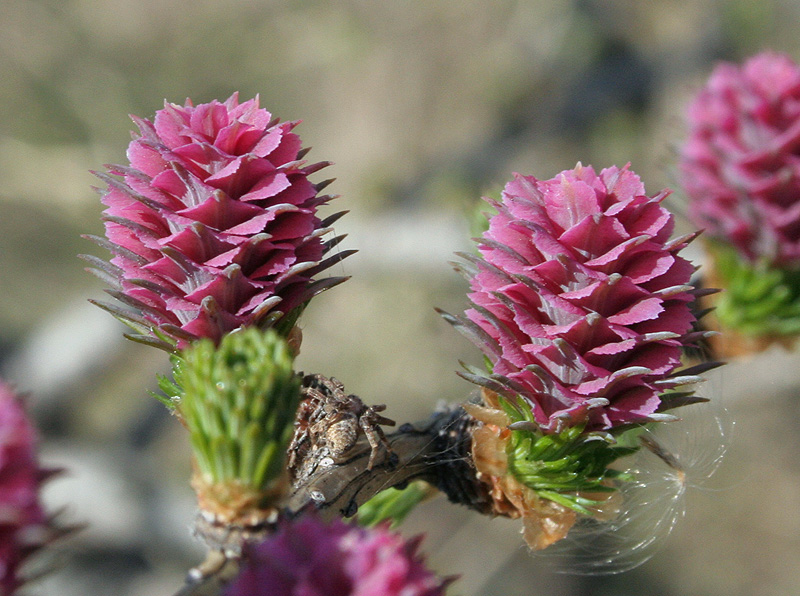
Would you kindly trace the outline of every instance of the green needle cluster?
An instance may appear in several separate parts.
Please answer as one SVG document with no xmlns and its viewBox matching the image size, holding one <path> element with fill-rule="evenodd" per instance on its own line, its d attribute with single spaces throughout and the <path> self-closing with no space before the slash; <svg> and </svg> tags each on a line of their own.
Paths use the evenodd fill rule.
<svg viewBox="0 0 800 596">
<path fill-rule="evenodd" d="M 716 313 L 723 328 L 733 329 L 743 334 L 757 336 L 788 336 L 800 333 L 800 270 L 789 270 L 775 268 L 765 262 L 751 263 L 741 259 L 734 249 L 716 244 L 712 249 L 715 259 L 716 269 L 725 290 L 718 300 Z"/>
<path fill-rule="evenodd" d="M 247 328 L 224 336 L 217 348 L 210 340 L 205 339 L 195 342 L 174 359 L 174 384 L 162 380 L 162 389 L 167 392 L 188 429 L 198 470 L 209 484 L 237 484 L 258 491 L 264 490 L 285 470 L 285 452 L 292 435 L 295 415 L 300 399 L 300 377 L 294 373 L 292 355 L 285 341 L 275 331 Z"/>
<path fill-rule="evenodd" d="M 432 489 L 428 483 L 419 480 L 410 483 L 404 489 L 390 488 L 380 492 L 359 507 L 357 519 L 358 523 L 367 527 L 375 526 L 385 520 L 390 519 L 392 528 L 397 527 L 418 504 L 430 496 Z"/>
<path fill-rule="evenodd" d="M 508 466 L 515 478 L 533 490 L 541 497 L 555 502 L 586 515 L 594 515 L 592 508 L 604 503 L 584 496 L 593 493 L 608 493 L 617 490 L 617 482 L 627 480 L 625 473 L 608 467 L 617 459 L 634 453 L 639 447 L 620 446 L 611 435 L 600 433 L 584 433 L 583 426 L 574 426 L 554 434 L 545 434 L 537 430 L 512 430 L 507 450 Z M 501 406 L 514 422 L 533 422 L 531 413 L 524 408 L 516 409 L 506 399 L 501 399 Z"/>
</svg>

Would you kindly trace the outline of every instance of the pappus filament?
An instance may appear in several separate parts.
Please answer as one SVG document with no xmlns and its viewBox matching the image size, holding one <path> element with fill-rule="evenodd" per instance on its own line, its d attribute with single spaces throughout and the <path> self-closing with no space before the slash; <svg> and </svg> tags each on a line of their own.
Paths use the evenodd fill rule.
<svg viewBox="0 0 800 596">
<path fill-rule="evenodd" d="M 626 438 L 630 441 L 636 441 L 641 447 L 636 453 L 617 462 L 630 480 L 619 483 L 620 508 L 616 516 L 605 522 L 586 517 L 580 520 L 565 539 L 536 555 L 559 560 L 558 572 L 579 575 L 600 575 L 620 573 L 636 567 L 647 561 L 666 543 L 666 539 L 685 514 L 687 490 L 691 488 L 707 488 L 706 483 L 717 470 L 727 450 L 733 425 L 720 395 L 721 373 L 717 370 L 708 373 L 706 381 L 697 393 L 711 398 L 709 403 L 694 404 L 681 409 L 679 421 L 651 424 L 636 430 Z"/>
</svg>

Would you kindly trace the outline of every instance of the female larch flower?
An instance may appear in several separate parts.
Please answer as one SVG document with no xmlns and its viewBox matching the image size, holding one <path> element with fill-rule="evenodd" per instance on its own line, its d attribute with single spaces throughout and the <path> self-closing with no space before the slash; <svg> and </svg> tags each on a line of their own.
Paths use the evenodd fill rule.
<svg viewBox="0 0 800 596">
<path fill-rule="evenodd" d="M 472 305 L 462 317 L 444 316 L 485 352 L 489 370 L 468 366 L 463 376 L 483 387 L 481 403 L 464 406 L 479 423 L 473 435 L 472 453 L 477 479 L 488 487 L 495 514 L 523 518 L 525 540 L 532 549 L 541 549 L 564 537 L 579 514 L 605 521 L 616 514 L 620 504 L 615 490 L 627 475 L 609 464 L 636 451 L 637 446 L 617 444 L 616 436 L 633 425 L 675 419 L 664 410 L 702 400 L 688 391 L 671 390 L 700 380 L 696 374 L 704 368 L 681 369 L 681 351 L 701 336 L 692 329 L 696 319 L 690 307 L 695 295 L 689 283 L 695 267 L 678 254 L 695 235 L 670 240 L 675 219 L 661 204 L 668 190 L 649 198 L 639 178 L 627 168 L 608 167 L 600 173 L 579 165 L 547 181 L 517 174 L 505 187 L 500 202 L 487 199 L 495 211 L 478 243 L 479 256 L 462 254 L 467 263 L 455 265 L 470 280 Z"/>
<path fill-rule="evenodd" d="M 36 434 L 20 400 L 8 386 L 0 382 L 0 594 L 7 595 L 13 594 L 23 581 L 21 567 L 27 556 L 46 542 L 50 536 L 49 523 L 39 499 L 41 482 L 50 474 L 39 467 L 36 451 Z"/>
<path fill-rule="evenodd" d="M 108 292 L 125 306 L 101 305 L 140 332 L 133 338 L 165 348 L 180 347 L 199 337 L 217 342 L 227 332 L 245 326 L 269 326 L 275 323 L 287 335 L 308 299 L 345 278 L 313 279 L 317 274 L 350 253 L 345 251 L 326 259 L 324 254 L 342 238 L 320 239 L 342 212 L 321 221 L 315 212 L 333 197 L 317 194 L 330 181 L 314 184 L 307 178 L 328 163 L 304 164 L 300 138 L 292 131 L 297 122 L 280 123 L 258 105 L 258 98 L 239 103 L 236 93 L 222 103 L 217 101 L 195 106 L 188 100 L 184 106 L 166 103 L 152 121 L 133 117 L 140 131 L 127 148 L 130 166 L 108 166 L 108 172 L 97 175 L 109 185 L 103 193 L 106 239 L 94 239 L 113 253 L 110 263 L 87 256 L 96 273 L 114 287 Z"/>
<path fill-rule="evenodd" d="M 694 297 L 688 284 L 695 267 L 678 253 L 694 235 L 669 240 L 674 224 L 673 216 L 659 204 L 668 194 L 667 190 L 649 198 L 639 178 L 627 168 L 607 168 L 600 173 L 580 165 L 548 181 L 518 174 L 504 189 L 500 203 L 490 201 L 497 212 L 490 220 L 488 230 L 478 242 L 481 257 L 469 257 L 473 307 L 466 312 L 465 328 L 490 361 L 493 377 L 486 379 L 488 388 L 503 395 L 522 398 L 531 411 L 533 422 L 545 432 L 558 432 L 567 427 L 582 425 L 588 430 L 608 430 L 620 425 L 662 419 L 661 412 L 671 406 L 661 394 L 686 380 L 672 376 L 681 365 L 681 349 L 697 337 L 691 332 L 695 318 L 689 306 Z"/>
<path fill-rule="evenodd" d="M 800 69 L 787 55 L 765 52 L 749 59 L 742 66 L 726 63 L 717 66 L 706 84 L 697 95 L 688 110 L 689 136 L 682 150 L 681 169 L 683 185 L 689 198 L 689 213 L 694 224 L 703 229 L 708 237 L 721 240 L 735 247 L 744 258 L 752 262 L 764 259 L 777 266 L 800 266 Z"/>
<path fill-rule="evenodd" d="M 724 62 L 715 68 L 708 82 L 695 97 L 688 110 L 689 136 L 682 149 L 680 167 L 683 185 L 689 200 L 689 214 L 694 224 L 706 230 L 705 235 L 712 261 L 708 276 L 725 291 L 716 303 L 718 320 L 727 333 L 720 336 L 717 348 L 730 355 L 762 349 L 773 342 L 783 343 L 800 332 L 800 69 L 788 56 L 765 51 L 749 59 L 741 66 Z"/>
<path fill-rule="evenodd" d="M 225 596 L 375 596 L 442 596 L 452 579 L 440 579 L 425 566 L 423 559 L 417 552 L 421 539 L 406 540 L 382 526 L 369 529 L 348 525 L 338 519 L 326 524 L 310 513 L 290 522 L 284 522 L 275 534 L 259 544 L 250 546 L 246 549 L 240 574 L 226 589 Z"/>
</svg>

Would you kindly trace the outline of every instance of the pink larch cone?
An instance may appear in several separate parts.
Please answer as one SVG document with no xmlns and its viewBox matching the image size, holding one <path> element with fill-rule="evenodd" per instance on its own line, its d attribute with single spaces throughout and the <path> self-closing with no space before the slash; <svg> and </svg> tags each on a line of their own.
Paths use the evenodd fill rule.
<svg viewBox="0 0 800 596">
<path fill-rule="evenodd" d="M 10 388 L 0 381 L 0 595 L 9 596 L 24 582 L 23 564 L 29 555 L 45 544 L 53 535 L 49 520 L 40 503 L 40 488 L 42 483 L 52 472 L 40 468 L 36 452 L 36 433 L 26 414 L 23 404 Z"/>
<path fill-rule="evenodd" d="M 688 110 L 689 136 L 681 151 L 680 166 L 683 186 L 689 198 L 689 215 L 696 226 L 705 229 L 705 237 L 734 246 L 743 258 L 752 262 L 762 259 L 777 267 L 800 267 L 800 69 L 787 55 L 765 52 L 748 59 L 742 66 L 724 62 L 717 66 L 706 84 L 695 97 Z"/>
<path fill-rule="evenodd" d="M 133 118 L 140 130 L 127 149 L 130 166 L 109 166 L 108 174 L 97 174 L 109 187 L 104 191 L 106 239 L 95 239 L 113 253 L 110 263 L 87 256 L 98 275 L 114 287 L 108 292 L 122 302 L 123 306 L 101 305 L 140 332 L 134 338 L 168 349 L 204 336 L 218 342 L 222 335 L 240 327 L 279 324 L 286 335 L 309 298 L 345 279 L 340 277 L 314 278 L 321 272 L 353 251 L 347 251 L 325 258 L 325 254 L 341 240 L 340 236 L 324 242 L 321 238 L 342 212 L 321 221 L 315 212 L 333 197 L 317 194 L 328 182 L 313 184 L 307 177 L 328 163 L 304 164 L 300 138 L 292 132 L 297 122 L 280 123 L 258 105 L 258 97 L 240 104 L 236 93 L 224 102 L 182 106 L 166 103 L 153 120 Z"/>
<path fill-rule="evenodd" d="M 417 551 L 421 539 L 407 540 L 383 526 L 369 529 L 347 525 L 338 519 L 326 524 L 312 514 L 282 524 L 276 534 L 259 544 L 251 546 L 245 551 L 241 572 L 226 589 L 225 596 L 442 596 L 452 578 L 440 579 L 426 567 L 423 558 Z"/>
<path fill-rule="evenodd" d="M 473 308 L 466 311 L 466 318 L 453 318 L 464 333 L 479 346 L 492 364 L 489 375 L 474 371 L 464 376 L 516 402 L 518 395 L 531 410 L 536 424 L 545 433 L 583 424 L 587 431 L 612 429 L 621 425 L 671 418 L 661 412 L 695 399 L 677 391 L 672 399 L 662 395 L 665 391 L 696 379 L 687 370 L 680 373 L 682 349 L 699 338 L 692 330 L 695 319 L 690 306 L 694 298 L 689 282 L 695 267 L 677 253 L 695 236 L 691 235 L 671 240 L 674 218 L 661 204 L 668 190 L 649 198 L 639 178 L 627 168 L 608 167 L 600 173 L 579 164 L 574 170 L 565 171 L 549 181 L 518 175 L 506 186 L 500 202 L 489 201 L 498 212 L 491 217 L 488 231 L 478 241 L 480 257 L 464 255 L 471 263 L 463 267 L 471 283 Z"/>
</svg>

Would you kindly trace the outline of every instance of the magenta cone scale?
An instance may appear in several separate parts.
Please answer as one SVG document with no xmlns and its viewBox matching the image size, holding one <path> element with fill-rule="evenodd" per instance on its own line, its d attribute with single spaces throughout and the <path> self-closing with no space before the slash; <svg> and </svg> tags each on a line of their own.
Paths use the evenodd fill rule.
<svg viewBox="0 0 800 596">
<path fill-rule="evenodd" d="M 300 138 L 292 131 L 297 122 L 280 123 L 258 105 L 258 97 L 240 104 L 236 93 L 228 99 L 195 106 L 189 101 L 183 106 L 166 103 L 153 120 L 133 118 L 140 131 L 128 148 L 129 167 L 109 166 L 108 173 L 97 175 L 109 185 L 103 193 L 106 239 L 95 239 L 114 254 L 109 263 L 86 256 L 98 275 L 113 286 L 109 293 L 121 301 L 123 306 L 101 305 L 139 331 L 137 339 L 167 348 L 203 337 L 218 342 L 222 335 L 243 326 L 267 326 L 284 317 L 290 321 L 312 296 L 344 279 L 338 278 L 313 279 L 317 274 L 347 255 L 350 250 L 325 258 L 326 252 L 342 238 L 320 239 L 342 212 L 321 221 L 315 212 L 333 197 L 318 193 L 328 182 L 313 184 L 307 177 L 328 163 L 304 164 Z"/>
<path fill-rule="evenodd" d="M 49 539 L 49 521 L 39 501 L 40 485 L 50 473 L 40 468 L 36 452 L 36 434 L 19 399 L 10 388 L 0 381 L 0 594 L 11 596 L 22 582 L 20 568 L 26 557 Z"/>
<path fill-rule="evenodd" d="M 348 525 L 337 519 L 327 524 L 311 514 L 283 523 L 277 532 L 260 544 L 248 548 L 245 552 L 243 565 L 239 575 L 226 589 L 224 596 L 442 596 L 451 579 L 439 579 L 425 565 L 423 559 L 417 552 L 420 539 L 406 540 L 382 526 L 370 529 Z"/>
<path fill-rule="evenodd" d="M 766 51 L 749 59 L 741 66 L 724 62 L 716 67 L 707 83 L 696 96 L 688 111 L 689 137 L 681 152 L 682 183 L 689 198 L 689 213 L 695 225 L 705 229 L 707 236 L 734 246 L 743 257 L 752 262 L 763 260 L 775 267 L 800 267 L 800 68 L 787 56 Z"/>
<path fill-rule="evenodd" d="M 491 217 L 488 231 L 477 241 L 481 257 L 461 255 L 470 262 L 460 267 L 470 280 L 472 306 L 464 317 L 451 320 L 484 351 L 492 366 L 490 375 L 473 369 L 463 376 L 515 401 L 518 395 L 530 408 L 536 425 L 546 432 L 559 432 L 568 426 L 585 425 L 587 430 L 608 430 L 623 424 L 670 418 L 660 412 L 680 404 L 661 397 L 664 391 L 692 380 L 679 375 L 682 348 L 698 337 L 692 330 L 695 318 L 689 307 L 694 297 L 689 282 L 695 267 L 677 254 L 695 235 L 670 240 L 674 217 L 660 204 L 669 191 L 648 198 L 639 177 L 627 168 L 606 168 L 598 176 L 592 168 L 579 165 L 547 181 L 517 174 L 505 187 L 500 202 L 490 201 L 497 213 Z"/>
</svg>

